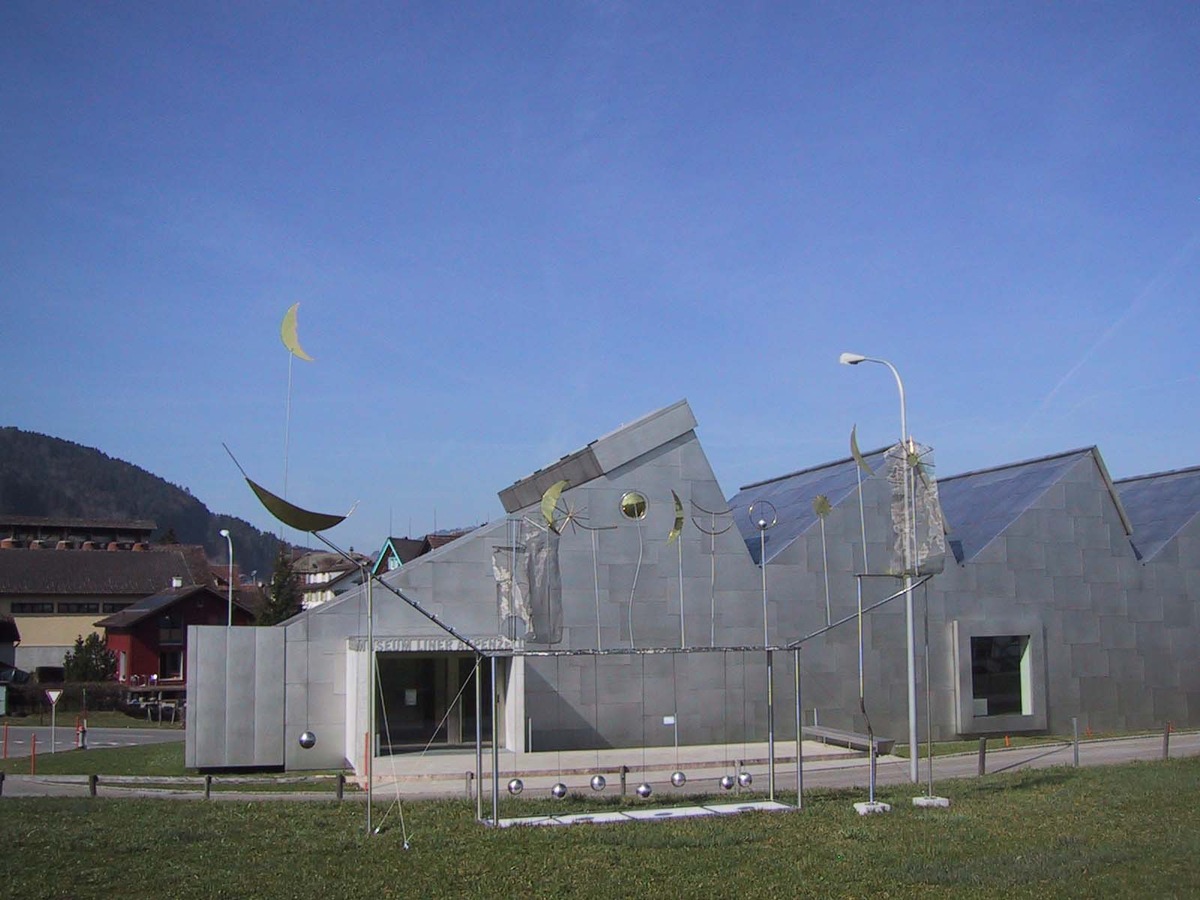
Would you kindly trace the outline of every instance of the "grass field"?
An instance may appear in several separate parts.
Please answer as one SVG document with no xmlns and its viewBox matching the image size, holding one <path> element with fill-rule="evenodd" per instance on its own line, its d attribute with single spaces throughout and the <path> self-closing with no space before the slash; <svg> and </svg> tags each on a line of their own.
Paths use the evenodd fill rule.
<svg viewBox="0 0 1200 900">
<path fill-rule="evenodd" d="M 363 804 L 0 798 L 0 883 L 3 895 L 22 898 L 163 897 L 357 897 L 548 896 L 575 897 L 1193 897 L 1200 896 L 1200 812 L 1195 801 L 1200 787 L 1200 758 L 1112 767 L 1029 771 L 945 784 L 955 803 L 949 811 L 914 810 L 909 788 L 883 790 L 881 797 L 896 806 L 890 815 L 859 818 L 850 805 L 862 792 L 812 792 L 803 811 L 675 821 L 493 830 L 475 824 L 472 805 L 462 801 L 405 803 L 404 821 L 412 849 L 404 850 L 400 817 L 377 799 L 375 821 L 384 823 L 381 835 L 365 837 Z M 546 799 L 520 803 L 514 815 L 563 808 Z M 578 797 L 565 806 L 592 802 Z"/>
</svg>

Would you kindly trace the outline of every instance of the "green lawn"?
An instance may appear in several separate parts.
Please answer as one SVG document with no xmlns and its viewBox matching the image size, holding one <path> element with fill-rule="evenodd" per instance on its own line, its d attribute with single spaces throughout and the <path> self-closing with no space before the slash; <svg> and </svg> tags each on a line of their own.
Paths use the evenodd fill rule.
<svg viewBox="0 0 1200 900">
<path fill-rule="evenodd" d="M 378 795 L 374 817 L 385 826 L 379 836 L 365 837 L 362 803 L 272 803 L 0 798 L 0 884 L 11 897 L 455 897 L 459 896 L 672 897 L 1200 897 L 1200 810 L 1195 802 L 1200 784 L 1200 758 L 1109 767 L 1028 771 L 945 784 L 955 803 L 950 810 L 914 810 L 909 802 L 915 788 L 884 789 L 880 797 L 896 806 L 892 814 L 859 818 L 850 805 L 862 792 L 811 792 L 802 812 L 744 814 L 732 817 L 560 828 L 487 829 L 473 822 L 473 805 L 462 801 L 408 802 L 403 811 L 412 849 L 404 851 L 400 818 Z M 563 807 L 539 800 L 509 804 L 514 812 Z"/>
<path fill-rule="evenodd" d="M 182 741 L 168 743 L 139 745 L 134 747 L 94 749 L 51 753 L 41 752 L 37 758 L 37 775 L 88 775 L 92 774 L 121 776 L 136 775 L 172 776 L 196 775 L 195 771 L 184 768 L 184 745 Z M 0 761 L 0 771 L 15 774 L 30 774 L 30 758 L 22 757 Z"/>
</svg>

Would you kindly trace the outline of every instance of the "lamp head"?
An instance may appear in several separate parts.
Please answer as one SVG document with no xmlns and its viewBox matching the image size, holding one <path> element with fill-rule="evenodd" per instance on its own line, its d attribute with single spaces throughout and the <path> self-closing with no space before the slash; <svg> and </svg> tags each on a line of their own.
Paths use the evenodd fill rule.
<svg viewBox="0 0 1200 900">
<path fill-rule="evenodd" d="M 866 360 L 868 358 L 863 355 L 849 352 L 843 352 L 839 357 L 839 363 L 847 365 L 856 365 Z"/>
<path fill-rule="evenodd" d="M 220 536 L 226 538 L 230 538 L 230 533 L 228 529 L 221 529 L 219 532 Z"/>
</svg>

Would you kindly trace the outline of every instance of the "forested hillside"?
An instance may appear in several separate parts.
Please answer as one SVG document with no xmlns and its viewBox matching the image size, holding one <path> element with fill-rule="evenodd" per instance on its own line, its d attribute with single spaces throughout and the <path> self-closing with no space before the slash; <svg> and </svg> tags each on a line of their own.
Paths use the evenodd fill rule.
<svg viewBox="0 0 1200 900">
<path fill-rule="evenodd" d="M 60 439 L 5 426 L 0 429 L 0 514 L 77 518 L 153 520 L 158 527 L 152 538 L 155 542 L 172 533 L 181 544 L 203 544 L 211 560 L 225 560 L 226 544 L 218 532 L 225 527 L 232 533 L 239 570 L 248 575 L 257 569 L 260 580 L 269 580 L 278 546 L 278 539 L 237 518 L 215 514 L 189 492 L 127 462 L 109 457 L 100 451 Z"/>
</svg>

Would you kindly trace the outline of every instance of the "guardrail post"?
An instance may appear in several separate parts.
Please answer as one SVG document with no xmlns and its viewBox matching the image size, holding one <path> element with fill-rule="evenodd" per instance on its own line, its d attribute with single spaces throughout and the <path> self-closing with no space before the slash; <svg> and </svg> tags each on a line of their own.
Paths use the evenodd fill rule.
<svg viewBox="0 0 1200 900">
<path fill-rule="evenodd" d="M 0 796 L 2 796 L 3 790 L 3 786 L 5 777 L 5 773 L 2 771 L 0 771 Z"/>
<path fill-rule="evenodd" d="M 209 800 L 211 796 L 211 788 L 213 779 L 211 774 L 205 774 L 205 799 Z"/>
<path fill-rule="evenodd" d="M 469 770 L 464 773 L 467 800 L 474 800 L 474 772 Z"/>
<path fill-rule="evenodd" d="M 979 740 L 978 755 L 978 775 L 983 777 L 986 773 L 986 758 L 987 738 L 982 736 Z"/>
<path fill-rule="evenodd" d="M 1162 755 L 1164 760 L 1169 759 L 1169 744 L 1170 734 L 1172 726 L 1170 720 L 1164 725 L 1163 740 L 1163 746 Z"/>
<path fill-rule="evenodd" d="M 627 774 L 629 770 L 628 766 L 622 765 L 620 768 L 620 792 L 622 796 L 626 796 L 627 786 Z"/>
<path fill-rule="evenodd" d="M 1079 740 L 1078 717 L 1072 717 L 1073 737 L 1073 757 L 1074 767 L 1079 768 Z"/>
<path fill-rule="evenodd" d="M 91 774 L 88 779 L 89 793 L 91 797 L 97 797 L 98 778 L 98 774 Z"/>
<path fill-rule="evenodd" d="M 337 774 L 336 789 L 336 796 L 338 801 L 342 801 L 344 796 L 345 774 L 340 772 Z"/>
</svg>

